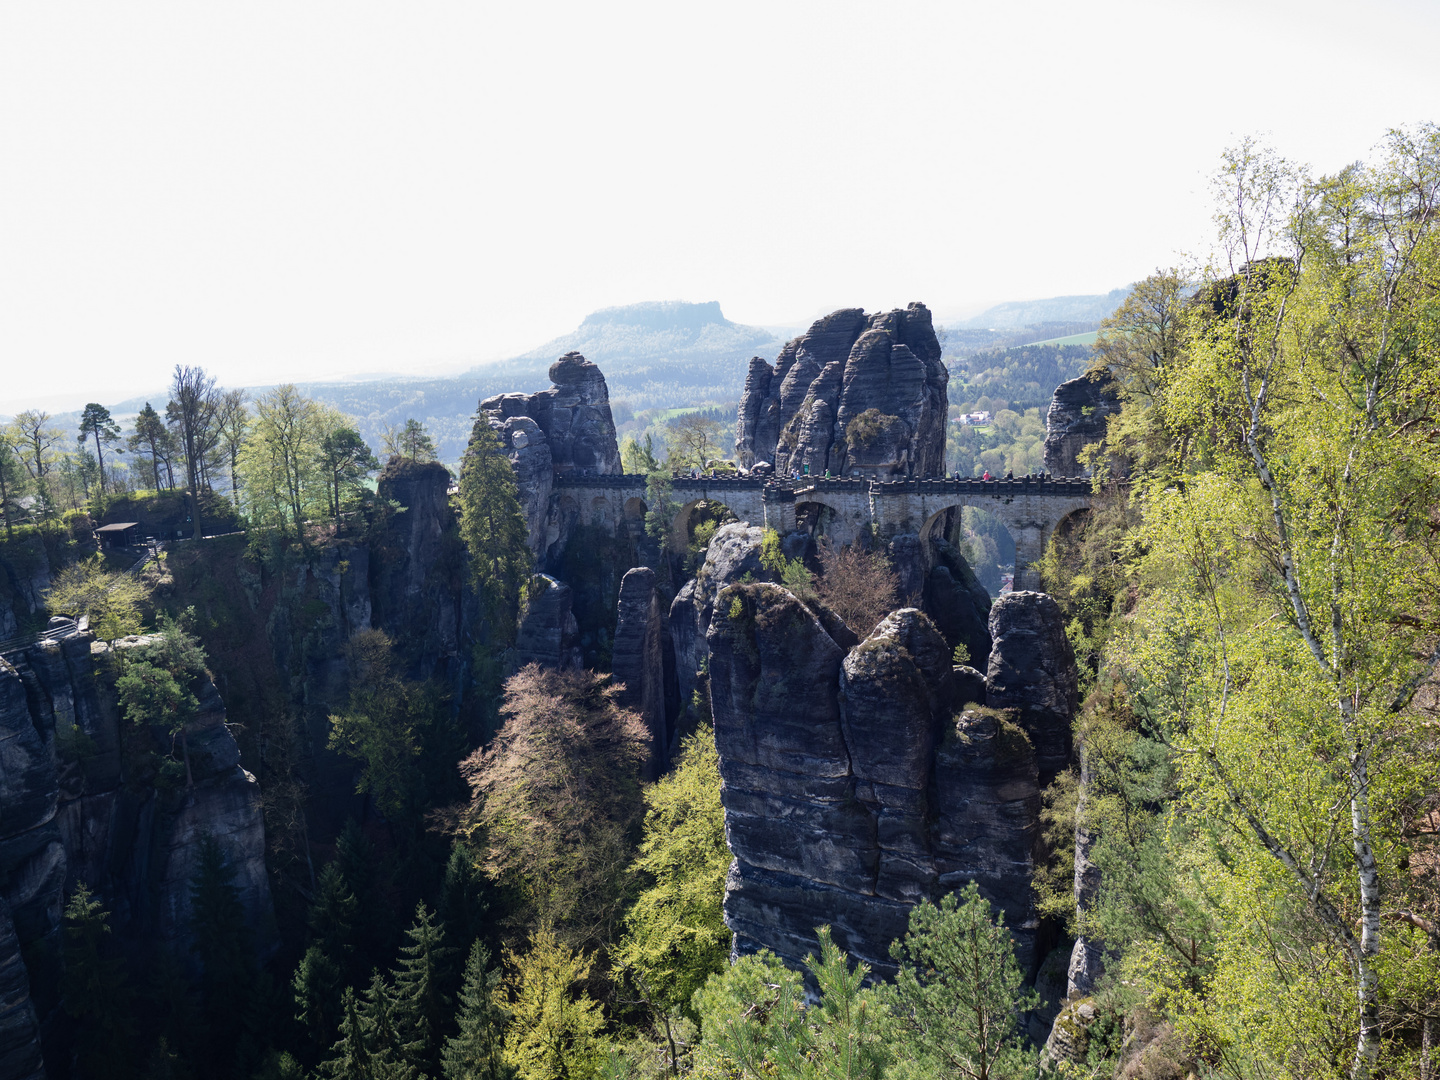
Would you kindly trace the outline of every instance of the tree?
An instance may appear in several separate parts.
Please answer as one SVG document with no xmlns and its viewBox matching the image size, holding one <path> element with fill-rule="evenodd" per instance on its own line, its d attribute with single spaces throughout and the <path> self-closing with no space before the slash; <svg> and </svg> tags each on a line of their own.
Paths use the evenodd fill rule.
<svg viewBox="0 0 1440 1080">
<path fill-rule="evenodd" d="M 322 418 L 322 426 L 326 429 L 319 443 L 319 463 L 325 477 L 330 496 L 330 507 L 338 532 L 343 498 L 348 493 L 363 490 L 363 480 L 379 467 L 379 462 L 358 432 L 339 414 L 331 413 Z"/>
<path fill-rule="evenodd" d="M 123 957 L 108 954 L 105 945 L 111 930 L 108 912 L 81 881 L 64 908 L 64 974 L 61 987 L 62 1003 L 67 1014 L 76 1021 L 75 1056 L 82 1075 L 122 1077 L 131 1074 L 133 1047 L 131 1041 L 132 1022 L 126 1007 L 129 995 Z"/>
<path fill-rule="evenodd" d="M 504 723 L 489 747 L 476 751 L 461 765 L 474 796 L 464 824 L 477 840 L 484 838 L 486 866 L 491 877 L 521 900 L 510 908 L 520 927 L 546 925 L 569 942 L 600 945 L 611 941 L 631 891 L 625 874 L 643 807 L 639 777 L 650 735 L 638 716 L 616 705 L 617 689 L 590 671 L 560 671 L 531 664 L 505 682 Z"/>
<path fill-rule="evenodd" d="M 643 446 L 632 436 L 626 436 L 620 447 L 622 467 L 627 474 L 636 475 L 648 475 L 661 470 L 661 463 L 654 454 L 653 437 L 647 431 Z"/>
<path fill-rule="evenodd" d="M 341 1036 L 333 1048 L 332 1057 L 321 1065 L 322 1074 L 335 1080 L 419 1080 L 419 1074 L 403 1055 L 396 1026 L 395 1003 L 392 989 L 378 971 L 373 973 L 369 988 L 358 999 L 352 988 L 345 989 L 342 1004 Z"/>
<path fill-rule="evenodd" d="M 205 457 L 216 441 L 218 433 L 215 427 L 216 415 L 221 403 L 213 377 L 207 375 L 202 368 L 176 364 L 166 414 L 177 425 L 186 463 L 188 495 L 193 525 L 193 536 L 197 541 L 203 537 L 199 493 Z"/>
<path fill-rule="evenodd" d="M 342 1016 L 342 989 L 355 982 L 360 972 L 354 942 L 358 905 L 337 862 L 331 862 L 322 869 L 307 919 L 312 935 L 312 940 L 300 962 L 292 982 L 297 1020 L 306 1027 L 317 1050 L 329 1049 Z"/>
<path fill-rule="evenodd" d="M 13 426 L 15 437 L 14 447 L 26 466 L 32 483 L 46 513 L 50 512 L 51 497 L 48 476 L 60 452 L 56 449 L 64 437 L 63 430 L 51 423 L 51 415 L 42 410 L 25 410 L 15 416 Z"/>
<path fill-rule="evenodd" d="M 163 727 L 171 736 L 172 755 L 175 737 L 180 737 L 188 789 L 194 783 L 188 744 L 188 724 L 198 714 L 199 704 L 193 689 L 206 674 L 204 652 L 196 639 L 176 621 L 168 618 L 162 612 L 159 638 L 137 647 L 125 659 L 116 686 L 117 697 L 127 719 L 137 725 L 155 725 Z"/>
<path fill-rule="evenodd" d="M 405 421 L 403 427 L 397 429 L 387 424 L 382 430 L 382 441 L 388 455 L 417 464 L 423 464 L 437 460 L 437 452 L 433 442 L 424 425 L 419 421 L 412 418 Z"/>
<path fill-rule="evenodd" d="M 461 466 L 459 482 L 460 530 L 470 556 L 471 579 L 480 595 L 482 610 L 495 643 L 507 643 L 512 640 L 521 584 L 528 578 L 534 559 L 528 544 L 528 527 L 520 505 L 513 469 L 484 413 L 477 415 Z"/>
<path fill-rule="evenodd" d="M 617 952 L 619 964 L 635 972 L 646 1000 L 668 1031 L 670 1011 L 688 1009 L 695 993 L 711 975 L 722 970 L 728 959 L 731 935 L 724 923 L 722 910 L 725 882 L 732 859 L 725 837 L 718 756 L 711 729 L 703 727 L 686 738 L 673 769 L 645 793 L 647 811 L 642 842 L 631 872 L 650 881 L 625 917 L 625 935 Z"/>
<path fill-rule="evenodd" d="M 82 444 L 88 438 L 93 439 L 98 470 L 100 494 L 104 494 L 104 446 L 119 444 L 121 435 L 119 426 L 112 418 L 108 409 L 97 403 L 90 403 L 85 406 L 81 418 L 79 430 L 79 439 Z"/>
<path fill-rule="evenodd" d="M 417 906 L 415 920 L 406 932 L 408 943 L 400 948 L 402 958 L 394 973 L 396 1023 L 405 1057 L 419 1072 L 432 1076 L 437 1075 L 444 1030 L 451 1015 L 450 1000 L 443 988 L 450 950 L 444 943 L 443 927 L 436 924 L 422 900 Z"/>
<path fill-rule="evenodd" d="M 529 950 L 522 954 L 507 950 L 506 963 L 511 972 L 505 981 L 512 1019 L 505 1036 L 504 1060 L 515 1069 L 520 1080 L 578 1080 L 595 1076 L 604 1050 L 600 1035 L 605 1020 L 599 1004 L 577 988 L 589 976 L 592 959 L 567 947 L 550 930 L 542 928 L 534 933 Z"/>
<path fill-rule="evenodd" d="M 208 834 L 201 841 L 197 868 L 191 883 L 191 928 L 194 938 L 194 950 L 201 967 L 201 1004 L 207 1035 L 205 1052 L 210 1068 L 220 1075 L 228 1074 L 236 1061 L 238 1045 L 245 1034 L 258 974 L 250 932 L 232 870 L 219 843 Z"/>
<path fill-rule="evenodd" d="M 143 584 L 133 575 L 108 571 L 104 567 L 104 559 L 97 555 L 90 559 L 72 564 L 55 576 L 52 586 L 45 594 L 47 609 L 53 614 L 87 618 L 89 626 L 100 639 L 112 644 L 118 638 L 139 632 L 141 626 L 140 609 L 149 594 Z"/>
<path fill-rule="evenodd" d="M 902 1044 L 906 1047 L 904 1074 L 941 1080 L 999 1080 L 1032 1076 L 1034 1072 L 1033 1055 L 1024 1049 L 1017 1014 L 1039 1005 L 1037 996 L 1021 992 L 1023 977 L 1014 958 L 1013 945 L 1002 913 L 992 917 L 991 907 L 971 881 L 960 894 L 947 894 L 938 906 L 924 901 L 911 910 L 908 934 L 891 946 L 891 954 L 900 964 L 898 975 L 886 994 Z"/>
<path fill-rule="evenodd" d="M 147 401 L 144 408 L 137 414 L 134 433 L 130 437 L 127 444 L 131 452 L 138 454 L 148 450 L 152 461 L 152 475 L 155 491 L 161 491 L 160 463 L 163 456 L 168 464 L 170 432 L 161 416 Z"/>
<path fill-rule="evenodd" d="M 443 1067 L 445 1080 L 515 1080 L 518 1069 L 504 1060 L 504 1032 L 511 1019 L 511 1013 L 502 1005 L 501 972 L 489 968 L 489 953 L 478 939 L 471 946 L 459 998 L 458 1033 L 446 1041 L 443 1054 Z"/>
<path fill-rule="evenodd" d="M 1402 983 L 1440 970 L 1440 960 L 1423 929 L 1389 911 L 1408 911 L 1414 888 L 1404 806 L 1423 805 L 1434 787 L 1433 741 L 1414 694 L 1440 667 L 1434 582 L 1440 566 L 1431 512 L 1440 494 L 1440 455 L 1429 436 L 1438 392 L 1432 285 L 1440 265 L 1440 127 L 1389 136 L 1381 161 L 1316 180 L 1249 141 L 1227 153 L 1218 182 L 1221 256 L 1191 311 L 1187 347 L 1161 391 L 1165 423 L 1195 448 L 1186 458 L 1147 477 L 1140 491 L 1146 522 L 1136 537 L 1139 577 L 1149 586 L 1113 655 L 1134 692 L 1136 710 L 1174 755 L 1183 810 L 1213 822 L 1222 849 L 1200 863 L 1223 935 L 1204 995 L 1185 986 L 1187 971 L 1156 952 L 1143 961 L 1147 978 L 1166 995 L 1187 1034 L 1261 1070 L 1370 1077 L 1383 1067 L 1385 1016 Z M 1424 1019 L 1412 1012 L 1402 1023 L 1418 1032 Z"/>
<path fill-rule="evenodd" d="M 248 434 L 250 419 L 244 390 L 223 391 L 215 421 L 221 447 L 229 464 L 231 497 L 238 511 L 241 506 L 238 477 L 238 465 L 240 452 Z"/>
<path fill-rule="evenodd" d="M 683 414 L 670 420 L 666 428 L 670 443 L 669 462 L 672 467 L 705 469 L 709 461 L 720 454 L 718 442 L 721 430 L 719 422 L 698 411 Z"/>
<path fill-rule="evenodd" d="M 19 500 L 24 493 L 26 485 L 26 474 L 19 457 L 5 438 L 0 435 L 0 512 L 3 516 L 6 529 L 6 540 L 13 540 L 13 517 L 19 509 Z"/>
<path fill-rule="evenodd" d="M 877 552 L 864 552 L 856 545 L 839 548 L 823 542 L 819 549 L 819 557 L 823 572 L 815 584 L 815 590 L 822 602 L 837 614 L 856 635 L 865 638 L 896 606 L 900 579 L 884 554 Z"/>
<path fill-rule="evenodd" d="M 292 530 L 296 539 L 304 539 L 304 524 L 311 507 L 324 506 L 326 485 L 319 472 L 320 410 L 316 403 L 299 392 L 293 384 L 282 385 L 256 399 L 256 419 L 238 457 L 240 474 L 252 520 L 285 532 Z"/>
<path fill-rule="evenodd" d="M 419 729 L 428 722 L 433 704 L 419 688 L 402 679 L 393 652 L 393 643 L 383 631 L 373 629 L 357 632 L 345 647 L 351 675 L 351 688 L 345 711 L 330 716 L 329 747 L 361 763 L 356 791 L 371 796 L 379 810 L 394 821 L 416 809 L 420 776 L 421 735 Z"/>
<path fill-rule="evenodd" d="M 847 955 L 834 944 L 828 927 L 817 928 L 820 956 L 808 955 L 805 962 L 820 995 L 816 1005 L 807 1004 L 802 976 L 788 968 L 769 950 L 740 958 L 723 973 L 712 975 L 693 1001 L 703 1023 L 699 1065 L 706 1069 L 764 1080 L 853 1080 L 878 1080 L 889 1056 L 883 1041 L 887 1016 L 882 1002 L 864 984 L 870 969 L 862 961 L 851 970 Z"/>
</svg>

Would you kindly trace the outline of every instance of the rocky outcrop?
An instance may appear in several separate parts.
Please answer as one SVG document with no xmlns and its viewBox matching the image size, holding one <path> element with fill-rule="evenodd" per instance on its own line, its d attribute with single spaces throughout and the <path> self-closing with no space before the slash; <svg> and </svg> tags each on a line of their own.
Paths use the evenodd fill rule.
<svg viewBox="0 0 1440 1080">
<path fill-rule="evenodd" d="M 521 614 L 515 647 L 517 667 L 532 663 L 563 669 L 579 669 L 584 665 L 578 645 L 579 631 L 572 609 L 572 591 L 570 586 L 548 575 L 538 574 L 531 577 Z"/>
<path fill-rule="evenodd" d="M 39 1026 L 30 995 L 29 976 L 21 955 L 20 945 L 7 904 L 0 898 L 0 1078 L 7 1080 L 42 1080 L 46 1076 L 42 1058 Z"/>
<path fill-rule="evenodd" d="M 552 546 L 562 549 L 572 521 L 557 530 L 551 518 L 551 494 L 556 474 L 609 475 L 623 472 L 605 380 L 600 368 L 575 351 L 560 357 L 549 369 L 552 387 L 534 394 L 510 393 L 484 399 L 479 405 L 512 463 L 532 551 L 542 559 Z"/>
<path fill-rule="evenodd" d="M 1043 451 L 1046 471 L 1057 476 L 1067 477 L 1086 475 L 1088 471 L 1078 460 L 1078 456 L 1085 446 L 1104 440 L 1108 418 L 1119 411 L 1118 386 L 1107 371 L 1091 372 L 1057 386 L 1047 414 L 1047 432 Z"/>
<path fill-rule="evenodd" d="M 623 689 L 616 702 L 640 715 L 650 733 L 651 739 L 645 773 L 648 780 L 655 780 L 669 766 L 671 734 L 667 729 L 664 670 L 664 622 L 654 570 L 641 566 L 627 572 L 621 583 L 612 651 L 612 677 Z"/>
<path fill-rule="evenodd" d="M 989 631 L 993 642 L 987 673 L 987 704 L 994 709 L 1014 709 L 1017 720 L 1032 741 L 1042 786 L 1048 785 L 1055 775 L 1070 765 L 1073 753 L 1071 724 L 1078 702 L 1078 676 L 1072 648 L 1066 635 L 1063 615 L 1053 598 L 1047 593 L 1020 591 L 1001 596 L 990 609 Z"/>
<path fill-rule="evenodd" d="M 770 948 L 797 967 L 814 945 L 814 927 L 829 923 L 839 944 L 883 976 L 895 971 L 888 944 L 905 931 L 911 906 L 977 880 L 985 894 L 1005 910 L 1025 967 L 1032 967 L 1036 926 L 1030 883 L 1038 834 L 1039 790 L 1034 754 L 1022 729 L 987 712 L 960 712 L 974 681 L 951 665 L 947 644 L 924 613 L 908 608 L 890 614 L 866 640 L 847 650 L 827 631 L 820 616 L 785 589 L 772 584 L 737 584 L 718 594 L 708 628 L 711 702 L 721 766 L 727 835 L 735 860 L 728 878 L 725 911 L 738 953 Z"/>
<path fill-rule="evenodd" d="M 711 620 L 715 598 L 721 590 L 749 574 L 753 580 L 767 580 L 771 575 L 760 565 L 760 551 L 764 529 L 745 523 L 731 523 L 718 528 L 708 547 L 705 561 L 695 576 L 680 589 L 670 607 L 669 618 L 681 709 L 690 702 L 698 674 L 708 652 L 707 633 Z"/>
<path fill-rule="evenodd" d="M 115 664 L 109 649 L 89 634 L 77 634 L 33 647 L 0 663 L 0 899 L 22 950 L 35 964 L 26 973 L 30 989 L 47 988 L 41 998 L 54 1002 L 59 973 L 61 910 L 65 893 L 81 880 L 108 906 L 116 936 L 188 956 L 191 948 L 191 887 L 202 846 L 212 839 L 219 845 L 251 928 L 263 950 L 275 943 L 273 912 L 265 863 L 265 834 L 258 784 L 239 764 L 240 751 L 225 724 L 224 704 L 209 679 L 196 688 L 200 711 L 185 730 L 192 783 L 187 783 L 184 767 L 171 759 L 172 741 L 168 731 L 126 725 L 124 739 L 114 690 Z M 12 986 L 16 975 L 0 939 L 0 1059 L 25 1011 Z M 143 646 L 145 639 L 127 639 L 118 648 Z"/>
<path fill-rule="evenodd" d="M 422 678 L 448 674 L 461 664 L 470 595 L 465 586 L 465 552 L 449 497 L 450 474 L 440 463 L 418 464 L 394 458 L 380 474 L 377 487 L 380 501 L 399 505 L 377 524 L 370 551 L 370 588 L 373 625 L 387 633 L 405 655 L 413 674 Z"/>
<path fill-rule="evenodd" d="M 759 357 L 752 359 L 737 414 L 736 459 L 748 469 L 760 461 L 772 462 L 780 475 L 808 469 L 812 475 L 927 476 L 943 474 L 948 378 L 928 308 L 915 302 L 908 307 L 868 316 L 860 309 L 843 309 L 816 321 L 807 332 L 782 348 L 773 368 Z"/>
</svg>

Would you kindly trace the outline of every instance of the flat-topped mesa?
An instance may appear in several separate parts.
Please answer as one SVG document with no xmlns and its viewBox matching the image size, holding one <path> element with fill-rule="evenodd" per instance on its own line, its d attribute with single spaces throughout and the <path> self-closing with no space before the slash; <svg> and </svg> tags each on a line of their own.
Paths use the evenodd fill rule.
<svg viewBox="0 0 1440 1080">
<path fill-rule="evenodd" d="M 867 316 L 862 309 L 841 309 L 815 322 L 807 333 L 787 343 L 772 366 L 759 357 L 752 359 L 738 409 L 735 451 L 738 463 L 747 468 L 763 460 L 774 464 L 777 474 L 803 473 L 892 479 L 943 475 L 948 376 L 928 308 L 916 302 L 906 308 Z"/>
</svg>

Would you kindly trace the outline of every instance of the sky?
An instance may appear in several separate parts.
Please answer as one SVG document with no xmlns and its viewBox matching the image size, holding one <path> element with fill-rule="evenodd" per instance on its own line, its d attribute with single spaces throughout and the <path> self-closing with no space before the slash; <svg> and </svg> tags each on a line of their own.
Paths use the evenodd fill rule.
<svg viewBox="0 0 1440 1080">
<path fill-rule="evenodd" d="M 593 309 L 651 299 L 716 300 L 737 323 L 798 325 L 839 306 L 880 309 L 923 299 L 944 321 L 1004 300 L 1106 291 L 1208 248 L 1209 182 L 1223 148 L 1252 133 L 1323 172 L 1368 155 L 1390 127 L 1440 119 L 1440 5 L 1431 0 L 1136 2 L 825 2 L 553 3 L 185 2 L 18 0 L 0 6 L 0 412 L 117 400 L 164 386 L 175 363 L 201 364 L 228 387 L 372 373 L 443 374 L 519 353 L 572 329 Z"/>
</svg>

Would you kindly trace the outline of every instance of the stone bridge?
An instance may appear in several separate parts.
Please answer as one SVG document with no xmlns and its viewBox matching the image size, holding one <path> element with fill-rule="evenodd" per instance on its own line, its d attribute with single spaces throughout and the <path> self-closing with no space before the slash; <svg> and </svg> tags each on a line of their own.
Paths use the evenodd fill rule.
<svg viewBox="0 0 1440 1080">
<path fill-rule="evenodd" d="M 1005 525 L 1016 545 L 1015 589 L 1039 589 L 1036 567 L 1056 527 L 1069 516 L 1090 506 L 1091 487 L 1089 479 L 1028 476 L 1014 479 L 928 479 L 895 481 L 811 478 L 782 480 L 741 477 L 677 477 L 672 480 L 673 496 L 681 507 L 672 524 L 672 537 L 684 544 L 692 511 L 700 501 L 722 502 L 741 520 L 775 529 L 783 534 L 823 518 L 825 532 L 841 544 L 850 543 L 869 527 L 882 539 L 913 531 L 925 540 L 947 509 L 969 506 L 987 510 Z M 581 521 L 618 528 L 624 521 L 637 528 L 645 517 L 646 478 L 642 475 L 618 474 L 585 476 L 571 474 L 554 477 L 552 521 Z"/>
</svg>

